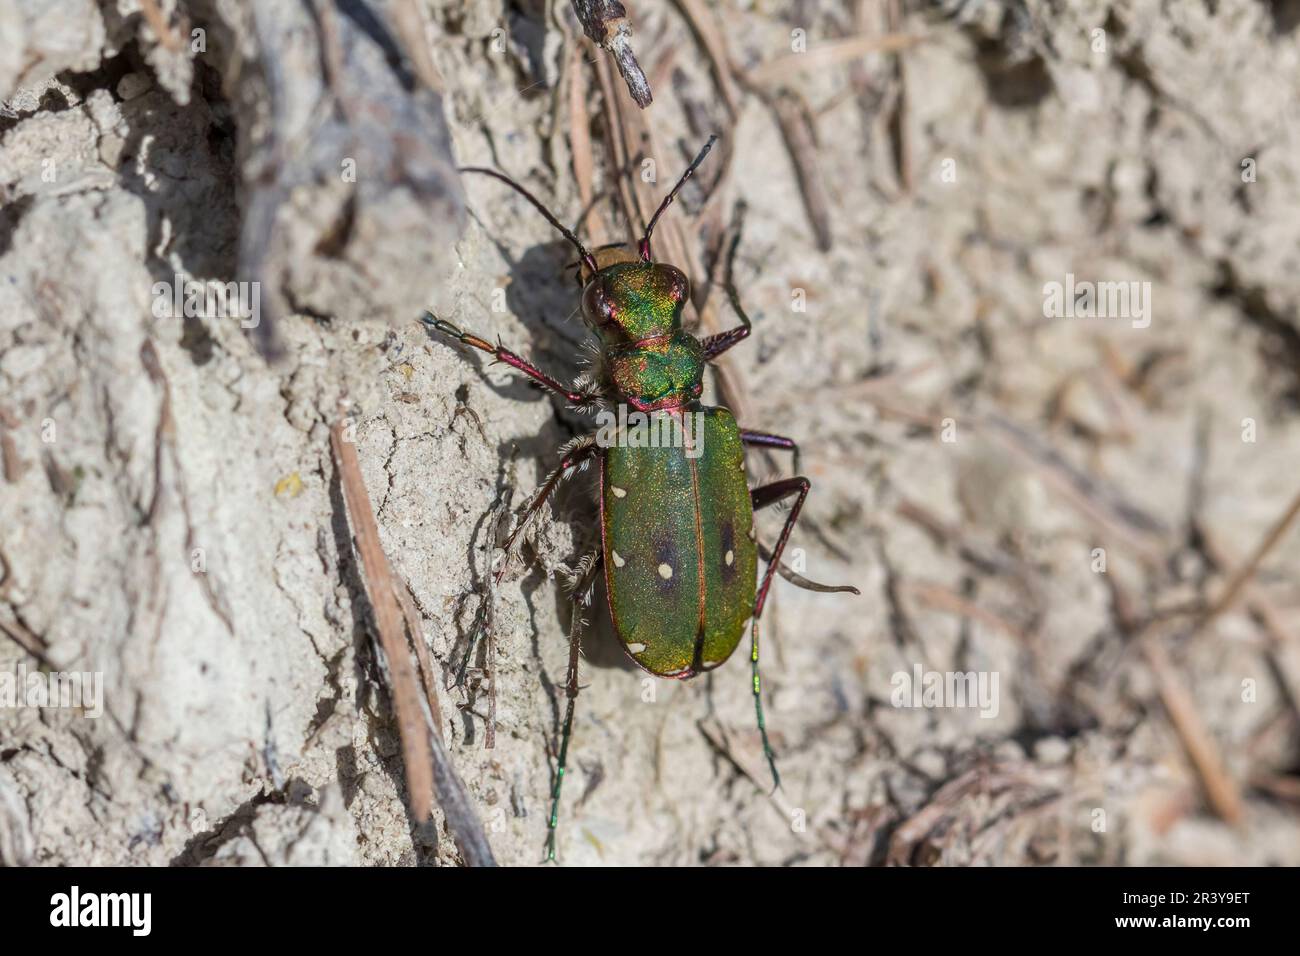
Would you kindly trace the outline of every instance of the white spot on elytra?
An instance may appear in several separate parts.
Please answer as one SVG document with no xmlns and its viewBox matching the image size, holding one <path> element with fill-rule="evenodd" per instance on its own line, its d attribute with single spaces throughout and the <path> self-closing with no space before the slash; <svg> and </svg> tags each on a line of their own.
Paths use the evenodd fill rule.
<svg viewBox="0 0 1300 956">
<path fill-rule="evenodd" d="M 615 497 L 620 498 L 624 498 L 627 493 L 625 489 L 611 485 L 611 490 Z"/>
<path fill-rule="evenodd" d="M 672 567 L 666 563 L 661 563 L 658 567 L 658 572 L 661 577 L 666 580 L 671 579 L 673 572 Z"/>
<path fill-rule="evenodd" d="M 621 568 L 626 564 L 625 560 L 615 551 L 611 549 L 611 554 L 615 567 Z"/>
<path fill-rule="evenodd" d="M 751 524 L 751 528 L 747 531 L 747 537 L 752 541 L 756 541 L 756 535 L 754 527 Z"/>
<path fill-rule="evenodd" d="M 726 565 L 731 566 L 734 562 L 734 551 L 729 550 L 725 553 L 724 560 Z"/>
<path fill-rule="evenodd" d="M 627 648 L 631 654 L 640 654 L 646 649 L 647 645 L 643 643 L 634 643 L 636 642 L 627 644 Z"/>
</svg>

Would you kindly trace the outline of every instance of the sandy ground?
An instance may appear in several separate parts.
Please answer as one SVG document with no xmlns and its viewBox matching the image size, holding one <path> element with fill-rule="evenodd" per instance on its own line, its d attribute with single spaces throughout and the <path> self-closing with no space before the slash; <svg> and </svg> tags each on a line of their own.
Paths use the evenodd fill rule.
<svg viewBox="0 0 1300 956">
<path fill-rule="evenodd" d="M 591 616 L 558 846 L 563 864 L 1300 864 L 1300 594 L 1292 578 L 1300 536 L 1286 525 L 1246 576 L 1237 575 L 1290 507 L 1300 449 L 1300 151 L 1296 147 L 1300 12 L 1291 3 L 949 3 L 934 5 L 724 2 L 633 5 L 636 48 L 656 93 L 647 117 L 659 195 L 712 131 L 724 140 L 669 215 L 687 244 L 700 297 L 736 204 L 747 206 L 735 273 L 755 334 L 730 354 L 728 393 L 745 425 L 797 438 L 812 486 L 790 558 L 808 578 L 858 585 L 862 595 L 809 593 L 779 581 L 765 633 L 765 702 L 784 787 L 769 795 L 743 655 L 694 682 L 653 681 L 624 662 L 598 604 Z M 560 571 L 594 546 L 590 473 L 570 481 L 493 599 L 492 646 L 476 648 L 465 688 L 452 688 L 493 563 L 494 508 L 521 506 L 590 419 L 420 327 L 420 303 L 569 379 L 582 367 L 571 250 L 522 199 L 486 177 L 464 182 L 466 217 L 374 218 L 358 240 L 374 257 L 324 256 L 306 239 L 278 332 L 285 358 L 270 365 L 235 318 L 155 318 L 155 284 L 182 277 L 240 282 L 239 245 L 260 122 L 235 62 L 255 63 L 244 4 L 156 4 L 171 29 L 208 25 L 209 51 L 170 50 L 134 3 L 58 2 L 43 28 L 34 2 L 1 7 L 0 99 L 0 452 L 0 673 L 24 668 L 102 673 L 103 716 L 68 708 L 0 707 L 0 862 L 50 864 L 455 864 L 461 859 L 440 811 L 424 826 L 410 818 L 400 748 L 327 435 L 345 400 L 385 551 L 412 591 L 437 674 L 447 742 L 500 863 L 541 860 L 572 614 Z M 509 171 L 572 223 L 592 194 L 592 242 L 625 237 L 617 184 L 647 169 L 617 170 L 594 62 L 566 3 L 420 3 L 455 159 Z M 1096 317 L 1045 314 L 1047 283 L 1137 282 L 1128 310 Z M 940 706 L 898 690 L 916 672 L 973 674 L 991 694 L 984 706 Z M 721 86 L 689 17 L 708 24 L 752 83 Z M 890 32 L 921 38 L 901 51 L 837 59 L 831 44 Z M 295 238 L 340 203 L 298 184 L 290 202 Z M 816 138 L 793 153 L 766 95 L 779 87 Z M 756 456 L 753 481 L 789 473 L 788 455 Z M 715 286 L 706 313 L 723 328 L 735 321 Z M 770 512 L 758 530 L 772 541 L 783 514 Z M 494 695 L 496 746 L 484 745 Z"/>
</svg>

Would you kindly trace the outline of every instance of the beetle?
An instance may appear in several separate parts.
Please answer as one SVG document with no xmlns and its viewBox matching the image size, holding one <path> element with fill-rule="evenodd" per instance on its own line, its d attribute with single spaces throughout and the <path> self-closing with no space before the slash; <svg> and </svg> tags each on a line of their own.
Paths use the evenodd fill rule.
<svg viewBox="0 0 1300 956">
<path fill-rule="evenodd" d="M 595 460 L 599 469 L 600 552 L 578 564 L 579 595 L 603 567 L 608 607 L 616 636 L 633 662 L 654 676 L 681 680 L 715 669 L 731 656 L 749 627 L 752 692 L 763 749 L 776 788 L 781 785 L 763 714 L 759 668 L 759 622 L 780 560 L 810 489 L 809 479 L 800 475 L 749 489 L 745 471 L 745 446 L 791 450 L 798 470 L 798 445 L 787 437 L 741 427 L 727 408 L 701 403 L 705 366 L 751 334 L 752 323 L 741 304 L 730 274 L 739 235 L 731 243 L 725 287 L 741 325 L 700 339 L 683 329 L 682 315 L 691 285 L 679 268 L 653 259 L 651 240 L 656 223 L 708 154 L 717 137 L 710 138 L 656 210 L 636 248 L 607 247 L 594 254 L 529 191 L 499 171 L 477 166 L 460 170 L 497 177 L 522 195 L 576 248 L 580 259 L 581 315 L 599 343 L 598 373 L 570 388 L 514 352 L 428 313 L 422 320 L 434 330 L 503 362 L 582 409 L 619 404 L 663 423 L 682 440 L 648 447 L 629 440 L 625 429 L 613 443 L 585 435 L 562 448 L 560 463 L 531 500 L 505 545 L 507 564 L 519 535 L 565 477 Z M 577 694 L 580 628 L 572 628 L 566 687 L 567 702 L 548 821 L 547 861 L 554 861 L 558 811 Z M 760 583 L 754 511 L 793 499 Z M 818 586 L 781 569 L 791 581 L 814 590 L 858 592 L 856 588 Z"/>
</svg>

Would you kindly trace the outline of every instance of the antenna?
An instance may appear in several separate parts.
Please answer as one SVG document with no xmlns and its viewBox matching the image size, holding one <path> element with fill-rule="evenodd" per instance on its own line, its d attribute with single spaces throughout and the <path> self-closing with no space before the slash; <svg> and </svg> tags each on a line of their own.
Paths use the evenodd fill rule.
<svg viewBox="0 0 1300 956">
<path fill-rule="evenodd" d="M 701 164 L 718 138 L 716 134 L 711 136 L 702 149 L 688 167 L 678 182 L 664 199 L 652 217 L 640 242 L 639 247 L 640 258 L 644 262 L 651 262 L 651 234 L 659 218 L 667 208 L 674 200 L 678 192 Z"/>
<path fill-rule="evenodd" d="M 594 272 L 598 270 L 595 258 L 572 231 L 565 226 L 534 196 L 525 188 L 504 174 L 492 169 L 481 167 L 458 167 L 460 173 L 475 173 L 487 175 L 506 183 L 520 194 L 531 204 L 569 241 L 576 247 L 583 263 Z"/>
</svg>

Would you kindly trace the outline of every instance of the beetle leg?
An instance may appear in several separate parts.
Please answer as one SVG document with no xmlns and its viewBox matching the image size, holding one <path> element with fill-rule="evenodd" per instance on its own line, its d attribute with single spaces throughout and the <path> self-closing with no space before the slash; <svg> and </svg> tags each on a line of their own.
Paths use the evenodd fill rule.
<svg viewBox="0 0 1300 956">
<path fill-rule="evenodd" d="M 774 781 L 774 789 L 780 787 L 780 779 L 776 769 L 774 756 L 768 739 L 761 702 L 759 670 L 759 622 L 768 592 L 791 532 L 810 488 L 810 481 L 801 476 L 770 483 L 751 490 L 751 500 L 754 510 L 773 504 L 792 495 L 798 495 L 786 520 L 766 570 L 756 599 L 751 634 L 752 687 L 758 724 L 764 750 Z"/>
<path fill-rule="evenodd" d="M 545 862 L 555 862 L 559 802 L 567 764 L 567 754 L 572 728 L 576 699 L 580 689 L 578 684 L 581 634 L 584 625 L 583 610 L 590 606 L 590 590 L 604 558 L 597 552 L 581 560 L 575 570 L 573 580 L 574 605 L 570 631 L 570 651 L 565 689 L 567 699 L 565 715 L 552 792 L 552 801 L 548 824 Z"/>
<path fill-rule="evenodd" d="M 464 686 L 466 676 L 473 653 L 478 644 L 479 636 L 490 625 L 489 618 L 490 598 L 481 601 L 471 625 L 466 649 L 454 680 L 452 687 L 458 688 Z"/>
<path fill-rule="evenodd" d="M 464 686 L 466 675 L 481 635 L 486 632 L 490 633 L 492 626 L 493 598 L 492 586 L 489 582 L 486 595 L 480 596 L 479 605 L 469 629 L 466 648 L 452 686 L 458 688 Z M 493 544 L 498 540 L 510 514 L 510 491 L 508 487 L 494 502 L 489 512 L 490 518 L 488 541 Z"/>
<path fill-rule="evenodd" d="M 798 496 L 789 513 L 775 547 L 756 600 L 755 617 L 760 615 L 778 564 L 811 485 L 806 477 L 799 476 L 778 481 L 751 489 L 751 500 L 753 509 L 758 510 L 797 494 Z"/>
<path fill-rule="evenodd" d="M 550 474 L 527 507 L 523 515 L 504 545 L 505 555 L 501 568 L 496 572 L 496 580 L 499 584 L 508 568 L 516 542 L 520 534 L 551 495 L 560 481 L 594 454 L 600 453 L 594 436 L 582 436 L 566 444 L 561 450 L 562 460 L 555 470 Z"/>
<path fill-rule="evenodd" d="M 802 589 L 820 593 L 844 593 L 861 594 L 860 590 L 856 586 L 846 585 L 835 586 L 822 584 L 804 577 L 789 567 L 783 562 L 777 562 L 778 573 L 789 582 Z M 762 541 L 756 541 L 757 547 L 760 557 L 765 561 L 771 561 L 772 554 L 765 546 Z"/>
<path fill-rule="evenodd" d="M 592 396 L 585 392 L 570 389 L 557 380 L 548 375 L 514 352 L 504 348 L 499 344 L 495 346 L 481 337 L 464 331 L 448 321 L 436 318 L 430 313 L 426 313 L 421 320 L 428 326 L 465 344 L 493 355 L 497 360 L 507 364 L 548 388 L 562 395 L 572 404 L 581 405 L 590 401 Z"/>
<path fill-rule="evenodd" d="M 704 351 L 704 361 L 711 361 L 736 344 L 749 336 L 752 326 L 750 322 L 746 316 L 744 325 L 706 337 L 700 341 Z"/>
<path fill-rule="evenodd" d="M 734 283 L 734 262 L 740 236 L 739 222 L 728 249 L 726 266 L 722 283 L 733 308 L 741 319 L 742 325 L 732 329 L 706 337 L 701 340 L 705 361 L 710 361 L 749 336 L 752 328 L 752 323 L 740 302 L 740 298 Z"/>
<path fill-rule="evenodd" d="M 773 434 L 745 429 L 740 429 L 740 438 L 743 444 L 772 448 L 786 449 L 793 453 L 793 466 L 796 473 L 800 470 L 800 451 L 796 442 L 789 438 Z"/>
</svg>

